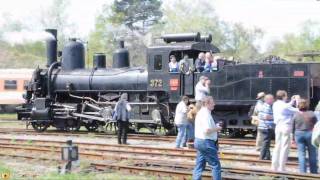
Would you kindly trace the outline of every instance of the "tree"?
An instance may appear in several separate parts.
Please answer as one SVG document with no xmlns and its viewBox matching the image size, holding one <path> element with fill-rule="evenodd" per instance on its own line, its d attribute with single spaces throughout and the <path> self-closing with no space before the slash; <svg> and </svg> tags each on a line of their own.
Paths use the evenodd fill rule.
<svg viewBox="0 0 320 180">
<path fill-rule="evenodd" d="M 56 28 L 58 31 L 58 42 L 60 47 L 62 47 L 66 38 L 75 33 L 75 24 L 69 22 L 68 17 L 67 9 L 70 4 L 70 0 L 54 0 L 52 4 L 41 12 L 41 15 L 39 20 L 41 25 L 43 29 L 48 28 Z"/>
<path fill-rule="evenodd" d="M 241 24 L 238 23 L 233 25 L 229 27 L 230 29 L 228 33 L 226 33 L 227 35 L 227 40 L 225 43 L 226 48 L 225 49 L 225 54 L 232 56 L 233 56 L 237 59 L 239 59 L 244 62 L 249 62 L 255 60 L 260 56 L 259 51 L 259 45 L 256 43 L 263 38 L 263 32 L 261 29 L 257 28 L 250 29 L 246 28 Z"/>
<path fill-rule="evenodd" d="M 226 25 L 224 22 L 220 21 L 218 17 L 215 13 L 214 6 L 210 0 L 203 0 L 199 1 L 187 0 L 182 1 L 180 0 L 176 0 L 174 1 L 170 1 L 170 3 L 165 4 L 163 8 L 163 18 L 162 22 L 153 27 L 152 33 L 156 36 L 167 33 L 179 33 L 196 32 L 200 32 L 203 34 L 209 34 L 209 33 L 213 35 L 213 43 L 218 46 L 222 48 L 226 39 L 225 38 L 224 30 Z"/>
<path fill-rule="evenodd" d="M 238 59 L 246 61 L 251 61 L 259 56 L 259 47 L 257 42 L 263 37 L 263 31 L 257 28 L 249 29 L 240 24 L 229 24 L 219 19 L 214 9 L 214 4 L 209 0 L 199 0 L 201 1 L 185 0 L 183 1 L 177 0 L 175 1 L 170 1 L 170 3 L 163 7 L 164 16 L 163 19 L 163 23 L 159 24 L 154 27 L 152 32 L 156 35 L 160 35 L 166 33 L 200 32 L 203 34 L 212 34 L 213 38 L 212 43 L 218 47 L 221 51 L 223 56 L 233 56 Z"/>
<path fill-rule="evenodd" d="M 223 55 L 234 56 L 239 59 L 247 61 L 251 61 L 259 56 L 259 47 L 257 42 L 262 38 L 263 33 L 259 28 L 249 29 L 245 28 L 240 24 L 229 24 L 219 19 L 215 12 L 213 3 L 209 0 L 202 0 L 198 1 L 188 0 L 181 1 L 181 0 L 166 1 L 161 8 L 162 14 L 162 18 L 151 22 L 156 22 L 141 34 L 141 19 L 137 18 L 142 11 L 136 7 L 141 3 L 134 0 L 114 1 L 111 7 L 109 5 L 105 5 L 101 14 L 96 19 L 96 29 L 90 35 L 90 51 L 96 50 L 108 52 L 111 60 L 111 54 L 115 47 L 115 44 L 119 37 L 126 40 L 128 49 L 130 50 L 131 64 L 136 65 L 144 65 L 146 56 L 144 53 L 147 47 L 147 42 L 146 40 L 161 36 L 162 34 L 169 33 L 200 32 L 203 34 L 213 34 L 213 44 L 219 47 Z M 152 10 L 158 14 L 158 8 Z M 157 7 L 161 5 L 155 3 Z M 140 1 L 142 3 L 147 1 Z M 137 15 L 133 14 L 134 11 Z"/>
<path fill-rule="evenodd" d="M 161 19 L 162 15 L 162 13 L 160 9 L 162 2 L 159 0 L 114 0 L 114 2 L 111 9 L 112 10 L 111 14 L 109 18 L 109 21 L 114 24 L 121 25 L 123 24 L 133 31 L 137 31 L 143 34 L 147 32 L 148 28 L 157 23 Z"/>
<path fill-rule="evenodd" d="M 105 52 L 107 56 L 107 64 L 111 66 L 112 53 L 116 49 L 118 40 L 125 40 L 125 43 L 130 52 L 130 61 L 132 66 L 145 65 L 146 63 L 145 54 L 146 46 L 143 41 L 144 40 L 144 36 L 153 25 L 158 22 L 162 15 L 162 13 L 159 9 L 161 5 L 161 1 L 157 0 L 145 0 L 141 1 L 135 0 L 123 0 L 121 1 L 114 1 L 113 5 L 105 4 L 103 7 L 102 13 L 98 16 L 96 18 L 95 30 L 90 33 L 89 38 L 89 46 L 90 58 L 93 56 L 94 52 Z"/>
<path fill-rule="evenodd" d="M 107 54 L 106 55 L 107 64 L 109 67 L 112 63 L 111 58 L 112 60 L 112 54 L 116 47 L 116 41 L 115 37 L 116 35 L 114 34 L 117 28 L 113 26 L 109 23 L 107 22 L 105 16 L 104 18 L 104 14 L 100 14 L 97 18 L 96 16 L 95 28 L 94 31 L 90 32 L 89 37 L 89 61 L 91 65 L 92 63 L 92 58 L 94 54 L 98 52 Z"/>
<path fill-rule="evenodd" d="M 289 60 L 294 61 L 298 59 L 300 57 L 292 56 L 289 55 L 293 54 L 298 53 L 306 51 L 319 51 L 320 49 L 320 23 L 318 22 L 311 21 L 307 21 L 302 24 L 300 32 L 296 34 L 291 33 L 289 34 L 284 35 L 282 39 L 280 40 L 274 41 L 270 44 L 268 48 L 267 53 L 277 55 L 283 57 L 284 57 Z M 312 60 L 309 58 L 304 58 L 304 60 Z M 320 60 L 319 56 L 318 58 L 317 56 L 316 60 Z"/>
</svg>

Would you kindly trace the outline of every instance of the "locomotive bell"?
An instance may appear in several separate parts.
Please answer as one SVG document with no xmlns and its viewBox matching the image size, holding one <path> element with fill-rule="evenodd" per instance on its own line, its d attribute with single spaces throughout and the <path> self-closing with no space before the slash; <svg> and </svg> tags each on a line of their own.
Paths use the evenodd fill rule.
<svg viewBox="0 0 320 180">
<path fill-rule="evenodd" d="M 129 57 L 129 52 L 124 46 L 124 41 L 120 41 L 119 44 L 119 48 L 114 52 L 113 57 L 113 63 L 112 67 L 115 68 L 126 68 L 130 66 Z"/>
<path fill-rule="evenodd" d="M 67 44 L 64 47 L 62 55 L 62 69 L 65 70 L 84 69 L 85 67 L 85 52 L 84 45 L 80 42 L 75 39 L 76 38 L 71 38 Z"/>
</svg>

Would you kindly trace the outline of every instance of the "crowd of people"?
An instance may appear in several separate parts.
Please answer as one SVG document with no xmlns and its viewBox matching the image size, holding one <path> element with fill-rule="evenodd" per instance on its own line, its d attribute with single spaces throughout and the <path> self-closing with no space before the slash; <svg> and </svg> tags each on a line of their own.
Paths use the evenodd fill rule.
<svg viewBox="0 0 320 180">
<path fill-rule="evenodd" d="M 216 124 L 211 114 L 211 113 L 214 108 L 215 104 L 212 96 L 209 96 L 210 90 L 209 86 L 211 82 L 206 76 L 200 76 L 199 81 L 195 87 L 195 95 L 196 105 L 192 104 L 188 106 L 189 99 L 187 96 L 183 96 L 176 108 L 175 117 L 175 122 L 178 132 L 176 140 L 176 148 L 181 148 L 187 146 L 187 142 L 195 142 L 193 147 L 197 150 L 197 154 L 196 163 L 193 173 L 193 179 L 201 179 L 202 172 L 205 168 L 207 163 L 209 164 L 212 169 L 212 175 L 213 179 L 221 179 L 221 167 L 220 162 L 218 156 L 218 133 L 221 129 L 221 124 L 218 123 Z"/>
<path fill-rule="evenodd" d="M 307 166 L 310 173 L 318 173 L 318 160 L 320 164 L 320 157 L 317 161 L 317 146 L 320 153 L 320 101 L 314 112 L 308 110 L 309 106 L 308 101 L 297 95 L 292 96 L 289 102 L 287 92 L 283 90 L 276 91 L 275 97 L 271 94 L 266 94 L 263 92 L 257 94 L 257 102 L 252 115 L 252 123 L 257 126 L 257 150 L 261 152 L 259 158 L 262 160 L 271 160 L 271 169 L 279 172 L 287 170 L 285 168 L 291 145 L 294 144 L 297 148 L 298 152 L 299 170 L 302 173 L 307 173 Z M 211 114 L 215 105 L 209 89 L 210 81 L 207 77 L 201 76 L 195 88 L 195 96 L 196 104 L 188 105 L 189 99 L 187 96 L 183 96 L 181 101 L 176 108 L 175 122 L 178 129 L 178 133 L 176 141 L 176 148 L 187 147 L 187 142 L 194 139 L 194 147 L 197 151 L 196 165 L 193 171 L 193 179 L 201 179 L 201 174 L 208 162 L 212 170 L 212 175 L 214 179 L 221 179 L 221 167 L 218 155 L 218 133 L 221 129 L 221 124 L 215 122 Z M 272 136 L 275 135 L 275 144 L 272 154 L 270 148 Z M 309 165 L 305 162 L 308 160 Z M 308 153 L 308 158 L 306 156 Z"/>
<path fill-rule="evenodd" d="M 320 102 L 316 107 L 315 112 L 309 110 L 309 104 L 307 100 L 302 98 L 298 95 L 293 95 L 288 103 L 287 91 L 280 90 L 276 92 L 275 102 L 273 95 L 262 92 L 257 95 L 257 102 L 252 117 L 252 124 L 256 125 L 258 130 L 257 134 L 256 145 L 258 151 L 260 151 L 260 159 L 265 160 L 272 160 L 271 165 L 271 169 L 275 171 L 286 171 L 286 165 L 291 145 L 296 146 L 298 151 L 299 171 L 302 173 L 308 173 L 307 168 L 309 166 L 309 173 L 318 173 L 318 169 L 317 158 L 317 148 L 319 147 L 320 137 L 319 129 L 320 131 Z M 275 144 L 271 158 L 270 145 L 273 134 L 275 135 Z M 308 154 L 308 159 L 306 155 L 306 154 Z M 307 161 L 309 165 L 307 166 Z"/>
<path fill-rule="evenodd" d="M 197 59 L 195 61 L 195 70 L 198 72 L 210 72 L 218 70 L 218 59 L 220 59 L 220 57 L 219 56 L 215 56 L 211 53 L 209 52 L 203 53 L 205 52 L 200 52 Z M 175 56 L 176 55 L 170 55 L 169 70 L 169 72 L 175 73 L 182 72 L 189 72 L 193 71 L 192 68 L 194 66 L 188 63 L 192 63 L 187 60 L 189 59 L 188 55 L 184 55 L 183 59 L 182 59 L 178 62 Z"/>
<path fill-rule="evenodd" d="M 275 96 L 261 92 L 257 94 L 257 102 L 252 115 L 252 124 L 257 125 L 257 137 L 256 142 L 257 150 L 261 152 L 259 158 L 262 160 L 271 160 L 271 169 L 275 171 L 287 171 L 285 169 L 291 145 L 297 146 L 298 153 L 299 169 L 300 173 L 307 173 L 307 166 L 310 173 L 318 173 L 318 162 L 320 165 L 320 158 L 317 160 L 317 155 L 320 150 L 320 101 L 314 111 L 309 111 L 309 105 L 307 100 L 302 98 L 298 95 L 294 95 L 288 102 L 288 97 L 287 92 L 283 90 L 278 90 Z M 196 165 L 193 171 L 193 179 L 201 179 L 202 172 L 205 168 L 208 162 L 212 170 L 212 177 L 215 179 L 221 179 L 221 167 L 218 155 L 218 133 L 221 129 L 221 124 L 215 122 L 211 114 L 214 109 L 215 104 L 212 96 L 209 96 L 210 92 L 210 80 L 205 76 L 201 76 L 195 88 L 195 96 L 196 104 L 189 104 L 189 99 L 186 95 L 182 97 L 176 108 L 174 121 L 178 131 L 175 147 L 178 148 L 188 147 L 197 149 Z M 114 116 L 118 123 L 118 144 L 127 144 L 127 137 L 129 114 L 131 108 L 128 102 L 128 95 L 124 92 L 115 107 Z M 271 156 L 270 146 L 273 135 L 275 135 L 275 145 Z"/>
</svg>

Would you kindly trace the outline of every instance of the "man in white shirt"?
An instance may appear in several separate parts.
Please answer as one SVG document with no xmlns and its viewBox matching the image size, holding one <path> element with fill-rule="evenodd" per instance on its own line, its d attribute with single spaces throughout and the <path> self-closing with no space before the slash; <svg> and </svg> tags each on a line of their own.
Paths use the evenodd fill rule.
<svg viewBox="0 0 320 180">
<path fill-rule="evenodd" d="M 199 112 L 197 113 L 195 121 L 195 148 L 197 151 L 196 165 L 193 171 L 193 180 L 197 180 L 201 179 L 202 173 L 205 168 L 207 162 L 211 166 L 212 170 L 212 179 L 219 180 L 221 179 L 221 167 L 218 155 L 217 141 L 218 133 L 221 129 L 221 127 L 216 125 L 210 112 L 214 109 L 215 104 L 213 99 L 211 96 L 207 96 L 202 99 L 203 105 Z"/>
<path fill-rule="evenodd" d="M 209 87 L 211 82 L 210 81 L 208 78 L 209 77 L 204 76 L 200 76 L 199 81 L 195 87 L 195 94 L 196 106 L 198 110 L 201 108 L 201 104 L 202 104 L 201 102 L 204 97 L 208 95 L 209 95 L 210 91 L 210 89 Z"/>
<path fill-rule="evenodd" d="M 187 137 L 187 130 L 189 123 L 187 119 L 187 115 L 188 109 L 187 105 L 189 101 L 189 99 L 187 96 L 183 96 L 181 101 L 178 104 L 176 108 L 174 121 L 178 130 L 178 134 L 176 140 L 176 148 L 186 147 Z"/>
<path fill-rule="evenodd" d="M 294 95 L 290 103 L 286 103 L 287 97 L 288 99 L 287 92 L 283 90 L 278 90 L 276 94 L 277 101 L 273 104 L 273 108 L 272 106 L 273 112 L 274 122 L 276 126 L 275 129 L 275 146 L 273 152 L 271 169 L 275 171 L 285 171 L 285 167 L 288 156 L 291 143 L 291 135 L 293 123 L 292 118 L 294 114 L 295 113 L 300 111 L 296 107 L 295 109 L 292 105 L 296 100 Z"/>
</svg>

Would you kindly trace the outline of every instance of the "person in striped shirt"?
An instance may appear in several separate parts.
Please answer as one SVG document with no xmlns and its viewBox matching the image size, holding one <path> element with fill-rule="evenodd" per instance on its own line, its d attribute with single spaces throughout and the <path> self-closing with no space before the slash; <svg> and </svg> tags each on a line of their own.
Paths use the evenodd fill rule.
<svg viewBox="0 0 320 180">
<path fill-rule="evenodd" d="M 274 101 L 274 99 L 273 95 L 269 94 L 267 94 L 264 99 L 264 101 L 263 105 L 259 108 L 258 113 L 259 121 L 258 130 L 259 132 L 262 136 L 262 146 L 260 152 L 260 159 L 263 160 L 269 160 L 271 159 L 270 154 L 270 145 L 272 133 L 274 125 L 273 120 L 273 114 L 272 105 Z"/>
</svg>

